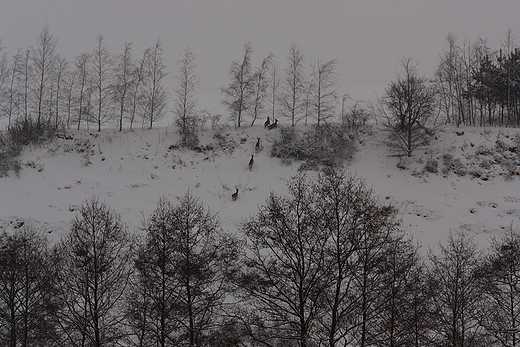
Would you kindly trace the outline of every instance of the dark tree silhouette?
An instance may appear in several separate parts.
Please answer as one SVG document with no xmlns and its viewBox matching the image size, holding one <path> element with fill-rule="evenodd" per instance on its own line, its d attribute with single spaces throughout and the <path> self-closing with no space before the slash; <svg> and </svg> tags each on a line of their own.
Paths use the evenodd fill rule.
<svg viewBox="0 0 520 347">
<path fill-rule="evenodd" d="M 13 234 L 0 233 L 0 344 L 4 346 L 32 346 L 51 345 L 57 338 L 54 317 L 59 308 L 56 298 L 57 290 L 55 282 L 56 272 L 52 257 L 52 251 L 47 240 L 35 227 L 26 224 L 15 230 Z"/>
<path fill-rule="evenodd" d="M 138 285 L 142 288 L 140 292 L 141 301 L 134 311 L 133 326 L 144 327 L 143 336 L 144 345 L 151 344 L 161 346 L 204 346 L 213 335 L 218 333 L 219 328 L 223 321 L 221 317 L 225 298 L 230 292 L 228 272 L 232 270 L 239 254 L 238 242 L 232 236 L 222 233 L 219 222 L 215 214 L 205 208 L 198 198 L 194 197 L 189 191 L 179 201 L 178 205 L 174 206 L 164 198 L 159 201 L 157 208 L 149 220 L 146 240 L 140 251 L 136 261 Z"/>
<path fill-rule="evenodd" d="M 327 345 L 331 347 L 356 342 L 361 345 L 366 344 L 369 327 L 382 309 L 379 299 L 384 295 L 386 271 L 382 268 L 388 261 L 389 249 L 399 243 L 391 240 L 391 235 L 397 231 L 396 210 L 390 206 L 380 204 L 371 190 L 367 188 L 361 180 L 352 176 L 347 176 L 341 172 L 330 169 L 319 177 L 319 182 L 316 186 L 317 200 L 316 210 L 320 213 L 321 224 L 325 226 L 327 241 L 326 249 L 328 266 L 330 273 L 329 286 L 325 292 L 324 311 L 321 316 L 320 322 L 327 338 Z"/>
<path fill-rule="evenodd" d="M 416 64 L 410 59 L 404 59 L 402 62 L 403 69 L 390 84 L 386 90 L 385 95 L 380 102 L 380 106 L 389 135 L 389 139 L 388 143 L 390 148 L 409 157 L 412 156 L 414 150 L 428 143 L 431 133 L 428 127 L 428 119 L 433 115 L 435 102 L 434 91 L 425 78 L 419 75 Z"/>
<path fill-rule="evenodd" d="M 481 310 L 481 315 L 480 322 L 499 342 L 503 346 L 520 346 L 520 234 L 517 230 L 510 227 L 507 233 L 499 239 L 493 240 L 491 247 L 491 253 L 487 257 L 480 273 L 480 279 L 483 284 L 483 293 L 485 297 Z"/>
<path fill-rule="evenodd" d="M 83 205 L 79 213 L 72 222 L 71 230 L 62 243 L 60 253 L 61 260 L 59 281 L 60 291 L 59 298 L 63 307 L 58 317 L 61 326 L 64 339 L 64 344 L 72 346 L 93 346 L 98 347 L 115 345 L 120 342 L 125 334 L 123 330 L 123 296 L 126 292 L 131 272 L 131 246 L 128 232 L 120 217 L 104 203 L 99 201 L 97 197 L 90 197 Z"/>
<path fill-rule="evenodd" d="M 289 197 L 280 197 L 272 194 L 261 208 L 257 215 L 243 225 L 242 229 L 249 239 L 243 273 L 236 280 L 243 297 L 254 311 L 248 316 L 249 333 L 252 340 L 272 346 L 281 341 L 291 341 L 299 346 L 309 346 L 317 342 L 318 318 L 322 315 L 323 305 L 323 294 L 329 279 L 325 248 L 327 240 L 325 229 L 318 227 L 319 220 L 316 202 L 309 183 L 304 176 L 299 176 L 289 183 Z"/>
<path fill-rule="evenodd" d="M 476 274 L 481 262 L 481 256 L 473 239 L 461 232 L 456 234 L 450 233 L 446 245 L 440 245 L 440 253 L 437 255 L 430 252 L 429 258 L 432 264 L 431 270 L 431 277 L 436 290 L 433 298 L 435 313 L 432 317 L 432 329 L 435 333 L 431 344 L 436 345 L 456 347 L 479 346 L 489 346 L 484 338 L 479 320 L 479 309 L 482 299 L 482 292 Z"/>
</svg>

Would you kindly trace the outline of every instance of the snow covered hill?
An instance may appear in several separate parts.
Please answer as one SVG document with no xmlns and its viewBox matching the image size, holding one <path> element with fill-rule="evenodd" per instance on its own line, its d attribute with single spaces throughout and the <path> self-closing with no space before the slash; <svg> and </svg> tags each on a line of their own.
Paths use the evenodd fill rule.
<svg viewBox="0 0 520 347">
<path fill-rule="evenodd" d="M 161 195 L 174 201 L 189 189 L 214 211 L 218 213 L 226 230 L 234 231 L 242 220 L 255 213 L 271 192 L 285 194 L 287 181 L 297 174 L 301 163 L 295 161 L 288 163 L 269 155 L 271 144 L 278 131 L 268 131 L 260 124 L 248 128 L 224 130 L 216 139 L 209 130 L 203 134 L 199 151 L 180 149 L 176 146 L 178 135 L 169 127 L 147 130 L 125 131 L 105 130 L 101 132 L 77 131 L 60 132 L 46 145 L 27 148 L 20 159 L 23 169 L 17 177 L 14 173 L 0 180 L 0 228 L 8 230 L 21 222 L 34 224 L 47 231 L 52 239 L 58 239 L 69 227 L 71 220 L 86 198 L 96 195 L 119 213 L 132 231 L 137 231 L 156 206 Z M 399 208 L 403 229 L 415 237 L 425 250 L 436 247 L 449 231 L 462 229 L 473 235 L 482 247 L 486 247 L 491 237 L 499 234 L 512 224 L 517 227 L 520 214 L 520 179 L 516 177 L 519 160 L 516 141 L 517 129 L 482 128 L 448 128 L 440 131 L 430 146 L 417 152 L 413 158 L 406 160 L 391 155 L 383 142 L 385 134 L 374 129 L 361 137 L 358 151 L 346 170 L 364 178 L 383 202 L 390 202 Z M 247 168 L 251 155 L 255 155 L 252 171 Z M 238 201 L 232 201 L 231 196 L 239 188 Z M 260 152 L 254 148 L 259 137 L 261 142 Z"/>
</svg>

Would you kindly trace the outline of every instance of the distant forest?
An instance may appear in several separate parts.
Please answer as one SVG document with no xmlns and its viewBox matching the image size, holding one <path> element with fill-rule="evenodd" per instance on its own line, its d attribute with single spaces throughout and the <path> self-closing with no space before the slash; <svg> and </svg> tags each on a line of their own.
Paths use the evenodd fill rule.
<svg viewBox="0 0 520 347">
<path fill-rule="evenodd" d="M 189 191 L 175 204 L 162 197 L 139 235 L 130 233 L 119 215 L 95 196 L 86 200 L 59 243 L 52 244 L 32 225 L 19 221 L 13 232 L 0 234 L 0 345 L 5 346 L 283 346 L 440 346 L 463 347 L 517 346 L 520 332 L 520 231 L 511 228 L 500 238 L 494 240 L 485 257 L 472 238 L 462 232 L 450 233 L 435 252 L 430 251 L 426 258 L 419 253 L 418 246 L 401 231 L 395 208 L 379 201 L 360 179 L 328 168 L 315 179 L 301 175 L 288 182 L 288 195 L 280 196 L 272 193 L 256 213 L 241 224 L 238 233 L 231 234 L 221 229 L 218 216 Z"/>
<path fill-rule="evenodd" d="M 163 61 L 163 48 L 160 40 L 143 52 L 133 53 L 131 42 L 125 43 L 120 53 L 110 52 L 102 36 L 98 37 L 92 50 L 79 54 L 71 62 L 59 55 L 56 39 L 48 27 L 44 27 L 38 36 L 34 45 L 11 54 L 0 44 L 0 117 L 9 127 L 17 123 L 34 123 L 38 127 L 100 129 L 106 125 L 130 129 L 136 126 L 149 127 L 170 112 L 177 125 L 185 130 L 207 120 L 211 115 L 197 108 L 197 95 L 200 78 L 195 72 L 195 54 L 187 48 L 184 52 L 183 59 L 173 68 L 176 85 L 171 89 L 165 85 L 167 75 L 171 74 Z M 221 88 L 223 99 L 235 124 L 240 127 L 245 119 L 252 124 L 259 118 L 284 119 L 291 124 L 311 121 L 319 123 L 342 116 L 346 110 L 345 103 L 346 95 L 339 96 L 336 85 L 337 71 L 336 61 L 306 63 L 301 47 L 294 45 L 289 48 L 283 69 L 277 64 L 273 55 L 266 56 L 258 67 L 251 66 L 252 47 L 249 43 L 244 46 L 244 55 L 230 64 L 230 81 Z M 443 52 L 435 75 L 427 79 L 435 94 L 436 119 L 447 124 L 483 126 L 520 126 L 520 54 L 513 34 L 508 31 L 499 50 L 490 48 L 484 39 L 458 41 L 453 34 L 447 34 L 447 47 Z"/>
</svg>

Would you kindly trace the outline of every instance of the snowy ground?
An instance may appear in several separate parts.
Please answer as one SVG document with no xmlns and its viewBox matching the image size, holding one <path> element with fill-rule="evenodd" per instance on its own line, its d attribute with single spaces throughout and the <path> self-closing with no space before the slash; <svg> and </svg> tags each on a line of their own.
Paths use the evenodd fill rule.
<svg viewBox="0 0 520 347">
<path fill-rule="evenodd" d="M 270 145 L 277 132 L 265 130 L 261 121 L 253 127 L 226 130 L 219 146 L 209 130 L 202 136 L 201 147 L 213 146 L 200 152 L 178 149 L 175 145 L 178 139 L 172 128 L 165 127 L 149 130 L 124 131 L 106 130 L 101 132 L 71 131 L 60 135 L 44 146 L 26 149 L 21 159 L 23 169 L 17 178 L 14 174 L 0 180 L 0 228 L 8 230 L 21 221 L 31 222 L 47 231 L 52 239 L 57 239 L 68 229 L 71 220 L 85 199 L 95 194 L 119 213 L 133 232 L 142 227 L 144 219 L 155 209 L 159 197 L 164 196 L 173 201 L 190 189 L 209 207 L 219 214 L 224 228 L 233 232 L 242 220 L 255 213 L 271 191 L 281 194 L 286 193 L 286 181 L 297 174 L 300 163 L 287 164 L 269 156 Z M 517 227 L 520 214 L 520 178 L 504 176 L 503 167 L 496 164 L 500 158 L 517 155 L 506 151 L 499 155 L 487 153 L 482 148 L 495 148 L 498 139 L 509 145 L 518 131 L 514 129 L 446 128 L 437 135 L 437 140 L 424 150 L 418 151 L 413 159 L 405 161 L 398 157 L 390 156 L 387 147 L 382 142 L 384 134 L 376 131 L 363 137 L 357 153 L 348 170 L 364 178 L 383 202 L 390 202 L 399 208 L 403 229 L 415 237 L 425 250 L 436 247 L 449 231 L 463 229 L 474 235 L 481 246 L 486 247 L 491 237 L 500 235 L 511 223 Z M 472 166 L 481 169 L 480 176 L 468 173 L 462 176 L 442 170 L 443 156 L 447 153 L 465 163 L 470 173 Z M 427 159 L 438 159 L 439 173 L 423 172 Z M 249 172 L 248 163 L 252 153 L 256 156 L 253 170 Z M 238 201 L 232 201 L 231 196 L 237 187 L 239 191 Z M 261 138 L 261 151 L 255 151 L 256 138 Z"/>
</svg>

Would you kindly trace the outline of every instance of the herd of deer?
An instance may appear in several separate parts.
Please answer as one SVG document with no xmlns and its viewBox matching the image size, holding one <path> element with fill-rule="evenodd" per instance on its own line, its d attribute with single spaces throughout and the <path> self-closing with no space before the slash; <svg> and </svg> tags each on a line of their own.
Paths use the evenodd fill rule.
<svg viewBox="0 0 520 347">
<path fill-rule="evenodd" d="M 276 118 L 273 123 L 270 122 L 270 118 L 268 117 L 266 121 L 264 123 L 264 128 L 269 130 L 276 129 L 278 125 L 278 121 Z M 254 155 L 251 155 L 251 159 L 249 160 L 248 167 L 250 172 L 251 172 L 253 167 L 254 161 Z M 257 141 L 255 147 L 255 152 L 259 152 L 261 148 L 260 144 L 261 138 L 257 138 Z M 236 190 L 232 195 L 232 201 L 236 201 L 238 197 L 238 194 L 239 190 L 237 187 Z"/>
</svg>

